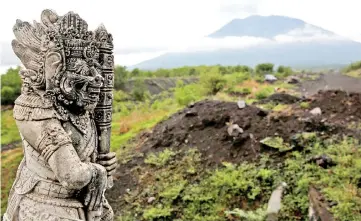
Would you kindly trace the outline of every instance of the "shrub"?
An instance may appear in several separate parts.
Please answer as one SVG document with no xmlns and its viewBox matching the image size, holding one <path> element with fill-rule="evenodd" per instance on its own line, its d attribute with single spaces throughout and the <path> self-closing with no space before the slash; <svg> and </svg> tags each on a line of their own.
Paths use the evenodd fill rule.
<svg viewBox="0 0 361 221">
<path fill-rule="evenodd" d="M 250 73 L 252 72 L 252 68 L 248 66 L 244 65 L 238 65 L 234 67 L 234 71 L 237 72 L 246 72 Z"/>
<path fill-rule="evenodd" d="M 270 87 L 266 87 L 255 93 L 256 98 L 260 100 L 261 99 L 267 98 L 269 96 L 273 93 L 273 89 Z"/>
<path fill-rule="evenodd" d="M 251 76 L 250 73 L 246 72 L 238 72 L 236 73 L 232 73 L 234 74 L 224 76 L 224 78 L 226 81 L 227 82 L 227 86 L 231 87 L 241 83 L 249 79 L 250 79 Z"/>
<path fill-rule="evenodd" d="M 300 105 L 301 108 L 306 109 L 310 107 L 310 104 L 307 102 L 301 102 Z"/>
<path fill-rule="evenodd" d="M 134 99 L 138 101 L 143 101 L 150 97 L 149 92 L 147 90 L 143 80 L 139 79 L 136 79 L 134 83 L 134 87 L 131 93 L 131 94 L 133 98 Z"/>
<path fill-rule="evenodd" d="M 262 64 L 258 64 L 255 68 L 256 73 L 262 74 L 271 73 L 273 72 L 274 64 L 270 63 L 260 63 Z"/>
<path fill-rule="evenodd" d="M 20 68 L 19 67 L 15 69 L 11 68 L 7 70 L 6 74 L 2 75 L 1 78 L 1 104 L 5 104 L 5 105 L 9 104 L 13 104 L 15 100 L 21 93 L 21 86 L 22 82 L 20 77 L 18 73 L 19 73 Z"/>
<path fill-rule="evenodd" d="M 129 72 L 127 71 L 125 66 L 116 66 L 114 70 L 114 88 L 117 90 L 121 89 L 123 86 L 125 82 L 128 77 Z"/>
<path fill-rule="evenodd" d="M 8 86 L 4 86 L 1 90 L 1 103 L 4 104 L 13 104 L 18 95 L 16 93 L 14 89 Z"/>
<path fill-rule="evenodd" d="M 184 86 L 183 87 L 181 83 L 175 90 L 175 93 L 174 93 L 177 103 L 182 106 L 188 105 L 189 103 L 194 102 L 202 98 L 203 94 L 203 89 L 199 87 L 201 86 L 198 84 L 191 84 Z"/>
<path fill-rule="evenodd" d="M 283 66 L 282 65 L 277 68 L 277 72 L 276 77 L 281 78 L 286 77 L 292 74 L 293 72 L 291 67 Z"/>
<path fill-rule="evenodd" d="M 121 90 L 118 90 L 113 92 L 114 96 L 114 101 L 117 102 L 125 101 L 129 99 L 129 95 L 125 92 Z"/>
<path fill-rule="evenodd" d="M 361 69 L 361 61 L 356 61 L 358 62 L 354 62 L 349 65 L 346 67 L 345 67 L 343 71 L 346 72 L 348 72 L 356 70 Z"/>
<path fill-rule="evenodd" d="M 218 92 L 222 90 L 226 83 L 226 79 L 224 79 L 222 75 L 216 72 L 212 72 L 208 73 L 205 73 L 201 75 L 200 79 L 200 83 L 204 88 L 206 93 L 211 95 L 215 95 Z"/>
</svg>

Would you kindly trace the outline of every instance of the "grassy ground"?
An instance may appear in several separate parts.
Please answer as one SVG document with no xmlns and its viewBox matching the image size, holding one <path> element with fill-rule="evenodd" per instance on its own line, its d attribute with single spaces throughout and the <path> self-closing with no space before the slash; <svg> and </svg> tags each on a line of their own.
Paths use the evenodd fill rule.
<svg viewBox="0 0 361 221">
<path fill-rule="evenodd" d="M 21 141 L 20 135 L 17 128 L 15 121 L 13 117 L 13 111 L 11 110 L 1 111 L 1 145 L 4 145 L 16 142 Z"/>
<path fill-rule="evenodd" d="M 225 166 L 216 171 L 201 167 L 200 161 L 201 157 L 197 152 L 196 147 L 182 152 L 176 152 L 171 149 L 161 155 L 153 155 L 147 156 L 146 167 L 139 170 L 143 187 L 151 188 L 147 193 L 143 192 L 127 196 L 130 207 L 123 210 L 131 212 L 119 220 L 133 220 L 129 217 L 139 213 L 145 220 L 157 220 L 158 218 L 166 220 L 170 217 L 181 214 L 183 218 L 179 220 L 198 220 L 218 220 L 237 215 L 225 215 L 227 210 L 236 210 L 227 206 L 233 200 L 240 200 L 242 209 L 251 210 L 263 207 L 273 187 L 264 185 L 268 182 L 275 184 L 284 178 L 274 169 L 269 169 L 261 165 L 230 165 L 225 162 Z M 207 78 L 201 78 L 200 83 L 177 87 L 174 91 L 174 97 L 156 100 L 153 104 L 147 101 L 135 105 L 131 102 L 121 101 L 117 104 L 121 107 L 119 112 L 113 114 L 111 149 L 117 152 L 119 159 L 129 159 L 133 145 L 127 144 L 142 131 L 150 129 L 160 121 L 191 103 L 206 98 L 221 100 L 234 101 L 244 99 L 249 103 L 266 97 L 275 92 L 276 87 L 280 88 L 285 91 L 292 91 L 292 86 L 281 83 L 270 85 L 257 82 L 255 79 L 251 80 L 247 74 L 239 73 L 234 75 L 225 76 L 213 75 Z M 8 192 L 14 180 L 17 166 L 22 158 L 22 149 L 18 148 L 2 153 L 2 214 L 6 207 Z M 19 133 L 12 117 L 12 110 L 2 112 L 2 128 L 1 141 L 2 145 L 20 141 Z M 157 197 L 153 204 L 141 204 L 139 196 L 151 196 Z M 293 202 L 296 195 L 292 195 L 289 200 L 292 205 L 288 214 L 292 214 L 292 208 L 300 202 Z M 212 86 L 217 89 L 219 93 L 211 94 Z M 149 170 L 154 172 L 148 180 Z M 344 214 L 341 208 L 339 214 Z M 265 162 L 268 156 L 264 156 Z M 289 160 L 301 160 L 295 158 Z M 236 194 L 237 198 L 231 198 Z M 306 208 L 306 204 L 302 205 Z"/>
<path fill-rule="evenodd" d="M 7 200 L 10 189 L 14 181 L 16 174 L 17 168 L 23 156 L 22 148 L 20 147 L 19 147 L 14 149 L 2 152 L 1 155 L 1 200 L 1 213 L 2 215 L 5 211 L 7 204 Z"/>
<path fill-rule="evenodd" d="M 282 163 L 276 162 L 268 155 L 263 155 L 261 160 L 258 164 L 242 163 L 235 165 L 223 161 L 223 166 L 215 169 L 204 168 L 201 163 L 202 156 L 198 152 L 196 147 L 181 151 L 170 148 L 157 154 L 150 154 L 145 157 L 145 166 L 137 168 L 137 174 L 140 184 L 130 191 L 125 197 L 126 204 L 123 215 L 117 220 L 125 221 L 132 220 L 137 217 L 142 220 L 207 220 L 211 221 L 242 220 L 264 220 L 266 204 L 272 191 L 280 182 L 284 181 L 289 184 L 284 197 L 280 220 L 306 220 L 309 205 L 308 200 L 308 189 L 310 184 L 320 187 L 327 200 L 334 202 L 334 206 L 331 210 L 338 220 L 352 221 L 361 220 L 361 199 L 359 185 L 361 176 L 359 172 L 361 168 L 361 148 L 357 141 L 346 137 L 340 141 L 333 139 L 322 139 L 311 133 L 301 135 L 305 148 L 301 151 L 295 151 L 285 156 Z M 336 166 L 331 169 L 324 169 L 314 163 L 306 161 L 311 157 L 320 154 L 327 154 L 335 161 Z M 239 208 L 230 206 L 239 204 Z"/>
<path fill-rule="evenodd" d="M 352 76 L 350 77 L 360 78 L 361 76 L 361 69 L 357 70 L 353 70 L 345 73 L 345 75 Z"/>
</svg>

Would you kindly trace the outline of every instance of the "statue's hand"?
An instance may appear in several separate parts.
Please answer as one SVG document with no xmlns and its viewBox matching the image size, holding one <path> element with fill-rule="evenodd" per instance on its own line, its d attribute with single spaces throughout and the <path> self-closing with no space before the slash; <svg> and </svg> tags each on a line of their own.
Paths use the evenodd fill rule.
<svg viewBox="0 0 361 221">
<path fill-rule="evenodd" d="M 84 203 L 84 205 L 88 207 L 88 211 L 95 211 L 99 210 L 102 206 L 103 199 L 105 190 L 107 185 L 107 172 L 103 166 L 96 164 L 92 164 L 93 174 L 91 182 L 87 185 L 86 189 L 86 193 Z"/>
<path fill-rule="evenodd" d="M 114 173 L 117 166 L 118 165 L 117 162 L 116 154 L 114 152 L 110 152 L 106 154 L 100 154 L 97 159 L 97 163 L 103 166 L 104 166 L 107 171 L 108 175 L 112 175 Z"/>
<path fill-rule="evenodd" d="M 101 220 L 102 210 L 98 209 L 100 210 L 92 211 L 87 211 L 87 220 L 95 221 L 99 221 Z"/>
</svg>

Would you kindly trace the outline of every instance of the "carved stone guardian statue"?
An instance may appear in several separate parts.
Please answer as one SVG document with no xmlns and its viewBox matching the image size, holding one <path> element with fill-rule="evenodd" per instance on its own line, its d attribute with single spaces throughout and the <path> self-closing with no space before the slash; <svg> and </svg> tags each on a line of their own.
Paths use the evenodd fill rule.
<svg viewBox="0 0 361 221">
<path fill-rule="evenodd" d="M 47 221 L 60 220 L 64 221 L 83 220 L 89 221 L 102 220 L 113 220 L 113 212 L 104 196 L 104 191 L 112 186 L 111 174 L 115 171 L 117 164 L 115 153 L 109 152 L 113 80 L 114 75 L 113 70 L 114 65 L 112 52 L 113 48 L 112 37 L 102 25 L 93 32 L 89 31 L 87 23 L 77 14 L 70 12 L 61 17 L 51 10 L 44 10 L 41 15 L 41 22 L 30 23 L 17 20 L 13 29 L 16 39 L 12 43 L 13 50 L 25 67 L 20 73 L 23 82 L 21 95 L 16 99 L 14 109 L 14 116 L 23 141 L 24 157 L 18 168 L 17 175 L 9 196 L 8 206 L 3 219 L 8 221 L 21 220 Z"/>
</svg>

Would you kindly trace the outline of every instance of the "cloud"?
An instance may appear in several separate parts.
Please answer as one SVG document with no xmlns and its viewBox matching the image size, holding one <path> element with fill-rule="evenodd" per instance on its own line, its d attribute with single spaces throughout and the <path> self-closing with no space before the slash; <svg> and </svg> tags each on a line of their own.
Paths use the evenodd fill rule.
<svg viewBox="0 0 361 221">
<path fill-rule="evenodd" d="M 20 61 L 16 55 L 14 53 L 12 49 L 11 44 L 10 42 L 0 42 L 0 65 L 3 66 L 15 65 L 19 63 Z"/>
<path fill-rule="evenodd" d="M 216 38 L 212 38 L 206 37 L 197 40 L 188 45 L 174 49 L 173 48 L 172 52 L 189 52 L 210 51 L 222 49 L 239 49 L 251 47 L 264 44 L 271 43 L 272 41 L 273 40 L 262 38 L 253 37 L 247 36 L 243 36 L 245 37 L 232 37 Z"/>
<path fill-rule="evenodd" d="M 146 60 L 152 59 L 161 55 L 167 53 L 167 51 L 158 51 L 156 52 L 141 52 L 137 53 L 121 54 L 115 54 L 114 56 L 114 60 L 116 65 L 129 66 L 134 65 Z"/>
<path fill-rule="evenodd" d="M 114 54 L 123 55 L 132 55 L 140 53 L 154 53 L 162 51 L 166 51 L 169 50 L 165 47 L 151 47 L 147 46 L 143 47 L 139 46 L 134 46 L 136 47 L 129 47 L 117 48 L 114 50 Z"/>
<path fill-rule="evenodd" d="M 288 43 L 305 42 L 316 42 L 335 41 L 350 40 L 340 36 L 333 33 L 312 25 L 306 24 L 304 27 L 291 30 L 287 33 L 280 35 L 278 35 L 271 39 L 250 36 L 236 37 L 212 38 L 206 37 L 196 40 L 187 45 L 173 49 L 172 52 L 202 52 L 218 50 L 225 49 L 239 49 L 241 50 L 245 48 L 254 47 L 263 45 L 280 44 Z"/>
</svg>

